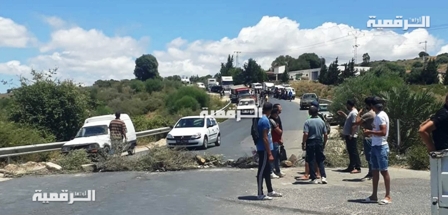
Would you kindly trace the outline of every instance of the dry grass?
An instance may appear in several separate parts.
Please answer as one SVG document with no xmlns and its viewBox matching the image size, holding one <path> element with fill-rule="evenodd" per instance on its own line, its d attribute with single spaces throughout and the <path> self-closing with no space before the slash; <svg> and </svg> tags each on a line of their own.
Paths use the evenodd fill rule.
<svg viewBox="0 0 448 215">
<path fill-rule="evenodd" d="M 297 98 L 298 96 L 299 98 L 302 94 L 307 93 L 315 93 L 321 98 L 332 99 L 333 95 L 333 87 L 329 86 L 323 84 L 310 81 L 291 81 L 290 84 L 296 91 Z"/>
</svg>

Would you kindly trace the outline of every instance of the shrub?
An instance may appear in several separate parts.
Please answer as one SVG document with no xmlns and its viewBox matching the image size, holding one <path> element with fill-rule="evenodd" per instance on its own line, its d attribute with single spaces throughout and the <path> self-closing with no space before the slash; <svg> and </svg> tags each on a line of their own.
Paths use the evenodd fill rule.
<svg viewBox="0 0 448 215">
<path fill-rule="evenodd" d="M 170 113 L 172 114 L 183 108 L 191 108 L 195 107 L 196 104 L 199 104 L 199 108 L 202 107 L 208 107 L 209 103 L 209 95 L 204 91 L 198 88 L 194 87 L 181 87 L 181 88 L 168 96 L 166 102 L 166 106 Z M 181 100 L 182 98 L 185 103 L 180 103 L 179 100 Z M 195 100 L 195 102 L 192 101 Z"/>
<path fill-rule="evenodd" d="M 61 156 L 54 161 L 61 166 L 63 170 L 80 170 L 82 169 L 81 165 L 88 164 L 92 163 L 91 162 L 91 161 L 88 154 L 85 150 L 75 150 L 66 155 L 59 155 Z"/>
<path fill-rule="evenodd" d="M 432 93 L 426 90 L 414 92 L 407 86 L 403 86 L 399 88 L 394 88 L 389 91 L 381 92 L 379 95 L 387 100 L 385 112 L 386 111 L 390 119 L 389 142 L 393 144 L 393 148 L 397 147 L 397 127 L 396 120 L 400 119 L 400 130 L 401 142 L 398 148 L 399 152 L 403 153 L 410 147 L 414 145 L 420 145 L 421 141 L 417 133 L 421 122 L 429 118 L 431 114 L 434 114 L 443 104 L 435 99 Z"/>
<path fill-rule="evenodd" d="M 61 82 L 50 78 L 55 74 L 52 70 L 48 73 L 38 73 L 32 70 L 33 82 L 25 79 L 21 79 L 21 87 L 13 90 L 12 102 L 12 106 L 10 114 L 10 119 L 15 122 L 32 125 L 33 127 L 50 131 L 58 140 L 62 141 L 67 140 L 74 136 L 87 115 L 88 97 L 77 85 L 69 81 Z"/>
<path fill-rule="evenodd" d="M 426 147 L 422 144 L 416 144 L 411 147 L 406 154 L 406 160 L 408 165 L 411 169 L 422 170 L 427 170 L 430 164 L 429 162 L 429 158 Z"/>
<path fill-rule="evenodd" d="M 53 142 L 55 138 L 52 134 L 41 131 L 31 127 L 11 122 L 0 121 L 0 147 L 7 147 L 18 146 L 43 143 Z"/>
<path fill-rule="evenodd" d="M 157 92 L 162 90 L 164 86 L 163 83 L 163 81 L 159 79 L 149 79 L 145 81 L 146 92 L 150 93 Z"/>
<path fill-rule="evenodd" d="M 170 120 L 169 118 L 161 116 L 162 115 L 157 115 L 155 116 L 150 118 L 146 116 L 140 116 L 132 117 L 131 115 L 136 131 L 142 131 L 147 130 L 164 127 L 168 127 L 173 125 L 174 124 L 173 120 Z"/>
<path fill-rule="evenodd" d="M 357 107 L 364 108 L 364 99 L 369 96 L 375 95 L 379 95 L 380 92 L 385 91 L 385 92 L 389 91 L 395 87 L 400 87 L 405 86 L 404 80 L 397 75 L 393 74 L 388 74 L 377 76 L 371 73 L 368 73 L 365 75 L 347 79 L 340 85 L 335 89 L 333 102 L 330 107 L 330 110 L 335 113 L 339 110 L 345 110 L 345 104 L 348 99 L 353 99 L 357 102 Z"/>
<path fill-rule="evenodd" d="M 320 83 L 317 83 L 309 81 L 292 81 L 294 82 L 290 82 L 290 84 L 296 91 L 296 97 L 299 97 L 305 93 L 315 93 L 321 98 L 332 99 L 333 97 L 333 88 L 330 86 L 325 85 Z"/>
</svg>

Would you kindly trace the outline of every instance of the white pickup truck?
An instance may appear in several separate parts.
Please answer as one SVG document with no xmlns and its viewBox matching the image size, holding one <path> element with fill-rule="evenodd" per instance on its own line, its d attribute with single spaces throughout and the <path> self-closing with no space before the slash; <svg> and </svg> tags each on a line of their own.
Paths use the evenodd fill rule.
<svg viewBox="0 0 448 215">
<path fill-rule="evenodd" d="M 431 208 L 431 215 L 448 215 L 448 150 L 443 150 L 441 151 L 431 152 L 430 164 L 431 198 L 432 205 Z"/>
</svg>

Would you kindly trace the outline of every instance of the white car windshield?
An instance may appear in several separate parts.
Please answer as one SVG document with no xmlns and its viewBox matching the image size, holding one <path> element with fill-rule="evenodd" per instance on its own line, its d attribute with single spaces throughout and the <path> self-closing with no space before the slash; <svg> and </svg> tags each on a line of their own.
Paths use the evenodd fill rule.
<svg viewBox="0 0 448 215">
<path fill-rule="evenodd" d="M 75 138 L 84 137 L 88 137 L 102 135 L 107 135 L 108 133 L 108 126 L 106 125 L 98 125 L 96 126 L 89 126 L 83 127 L 80 129 L 75 137 Z"/>
<path fill-rule="evenodd" d="M 320 112 L 324 111 L 328 111 L 328 106 L 326 105 L 319 105 L 319 110 Z"/>
<path fill-rule="evenodd" d="M 315 99 L 316 97 L 316 95 L 314 94 L 305 94 L 303 97 L 303 99 Z"/>
<path fill-rule="evenodd" d="M 175 128 L 185 128 L 200 127 L 204 127 L 204 118 L 182 118 L 175 126 Z"/>
<path fill-rule="evenodd" d="M 255 105 L 255 101 L 253 100 L 248 100 L 246 101 L 240 101 L 238 105 L 241 106 Z"/>
</svg>

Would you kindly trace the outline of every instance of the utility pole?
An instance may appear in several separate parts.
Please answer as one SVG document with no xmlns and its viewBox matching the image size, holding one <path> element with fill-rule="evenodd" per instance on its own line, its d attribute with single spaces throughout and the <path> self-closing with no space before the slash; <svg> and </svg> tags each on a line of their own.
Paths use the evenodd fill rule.
<svg viewBox="0 0 448 215">
<path fill-rule="evenodd" d="M 418 43 L 420 44 L 424 43 L 425 45 L 425 54 L 427 54 L 427 41 L 422 42 Z M 423 56 L 423 61 L 426 62 L 426 55 Z"/>
<path fill-rule="evenodd" d="M 234 54 L 236 54 L 236 57 L 235 60 L 236 58 L 235 62 L 237 68 L 238 66 L 238 62 L 239 64 L 238 59 L 238 55 L 242 52 L 240 51 L 234 51 Z"/>
<path fill-rule="evenodd" d="M 363 36 L 365 34 L 358 31 L 354 31 L 356 32 L 349 32 L 349 36 L 350 35 L 354 36 L 355 40 L 355 44 L 353 45 L 354 51 L 354 56 L 355 64 L 357 64 L 357 59 L 358 55 L 357 53 L 357 49 L 359 46 L 358 42 L 358 38 L 359 36 Z"/>
</svg>

